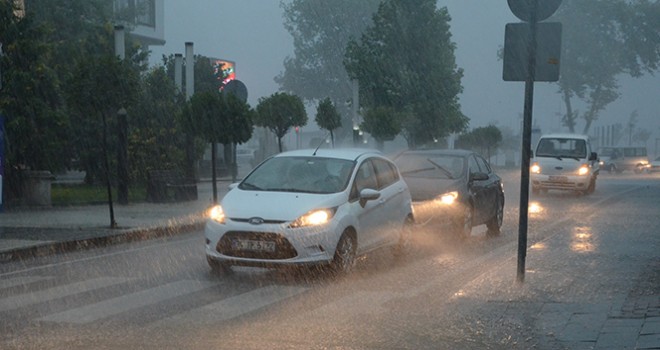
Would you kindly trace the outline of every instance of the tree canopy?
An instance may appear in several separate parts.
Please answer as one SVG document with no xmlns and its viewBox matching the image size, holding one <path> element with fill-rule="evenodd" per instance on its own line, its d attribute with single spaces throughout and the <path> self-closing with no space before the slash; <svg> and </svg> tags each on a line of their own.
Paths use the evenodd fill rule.
<svg viewBox="0 0 660 350">
<path fill-rule="evenodd" d="M 580 118 L 584 120 L 583 134 L 588 132 L 593 122 L 598 119 L 600 112 L 620 97 L 618 79 L 623 75 L 638 77 L 645 72 L 657 71 L 660 58 L 660 2 L 647 0 L 622 1 L 618 0 L 564 0 L 553 19 L 562 22 L 562 62 L 559 89 L 566 107 L 563 123 L 573 133 Z M 574 97 L 587 104 L 587 109 L 581 113 L 574 105 Z"/>
<path fill-rule="evenodd" d="M 255 125 L 265 127 L 269 129 L 275 134 L 278 139 L 278 146 L 281 153 L 283 149 L 281 140 L 293 126 L 306 126 L 308 118 L 302 101 L 297 95 L 293 95 L 281 92 L 277 92 L 270 96 L 260 98 L 257 107 L 257 112 L 255 116 Z"/>
<path fill-rule="evenodd" d="M 338 128 L 342 125 L 341 121 L 341 117 L 330 98 L 326 98 L 319 102 L 315 119 L 318 126 L 321 128 L 329 131 L 331 136 L 332 144 L 334 148 L 334 135 L 333 131 Z"/>
<path fill-rule="evenodd" d="M 405 130 L 405 135 L 411 148 L 465 129 L 469 120 L 460 111 L 458 95 L 462 90 L 461 80 L 463 72 L 455 63 L 455 45 L 451 40 L 449 23 L 450 17 L 446 7 L 437 9 L 435 0 L 386 0 L 380 6 L 373 19 L 373 24 L 369 26 L 359 41 L 350 41 L 344 62 L 350 77 L 359 81 L 360 103 L 364 108 L 388 107 L 404 114 L 406 119 L 402 124 Z"/>
<path fill-rule="evenodd" d="M 371 22 L 371 18 L 382 0 L 335 0 L 331 1 L 321 0 L 295 0 L 281 3 L 284 13 L 284 26 L 293 38 L 294 50 L 294 57 L 287 57 L 284 62 L 284 71 L 274 79 L 283 91 L 287 91 L 297 95 L 305 101 L 313 103 L 327 97 L 336 103 L 335 107 L 342 117 L 342 125 L 352 125 L 348 105 L 343 103 L 352 99 L 352 84 L 342 63 L 348 41 L 359 37 Z"/>
</svg>

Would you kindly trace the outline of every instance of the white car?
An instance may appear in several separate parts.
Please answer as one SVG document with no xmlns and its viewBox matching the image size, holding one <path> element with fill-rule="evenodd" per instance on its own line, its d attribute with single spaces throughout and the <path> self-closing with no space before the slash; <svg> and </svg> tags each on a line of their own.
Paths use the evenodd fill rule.
<svg viewBox="0 0 660 350">
<path fill-rule="evenodd" d="M 532 192 L 536 194 L 550 190 L 567 190 L 587 194 L 595 192 L 597 178 L 600 170 L 597 153 L 593 152 L 588 136 L 576 134 L 551 134 L 541 136 L 538 143 L 530 169 Z"/>
<path fill-rule="evenodd" d="M 284 152 L 265 160 L 239 183 L 232 186 L 219 205 L 212 209 L 205 229 L 207 262 L 217 272 L 227 272 L 232 265 L 267 267 L 325 264 L 342 273 L 350 270 L 358 256 L 374 249 L 386 246 L 394 247 L 394 253 L 402 253 L 409 245 L 413 218 L 410 193 L 396 166 L 378 151 L 355 149 L 320 149 Z"/>
</svg>

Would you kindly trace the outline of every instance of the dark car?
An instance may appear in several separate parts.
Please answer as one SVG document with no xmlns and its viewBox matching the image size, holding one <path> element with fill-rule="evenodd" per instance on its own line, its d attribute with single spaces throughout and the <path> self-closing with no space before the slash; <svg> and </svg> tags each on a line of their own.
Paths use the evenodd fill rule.
<svg viewBox="0 0 660 350">
<path fill-rule="evenodd" d="M 488 228 L 487 235 L 491 237 L 499 234 L 503 219 L 504 205 L 505 201 L 501 179 L 492 169 L 486 160 L 474 152 L 466 150 L 409 150 L 398 153 L 394 160 L 410 190 L 413 202 L 415 220 L 419 224 L 436 228 L 447 229 L 462 238 L 470 237 L 473 226 L 486 224 Z"/>
</svg>

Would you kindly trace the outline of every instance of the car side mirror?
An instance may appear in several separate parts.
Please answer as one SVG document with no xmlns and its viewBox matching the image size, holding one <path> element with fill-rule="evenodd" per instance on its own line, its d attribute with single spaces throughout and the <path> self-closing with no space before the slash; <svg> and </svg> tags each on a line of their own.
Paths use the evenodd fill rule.
<svg viewBox="0 0 660 350">
<path fill-rule="evenodd" d="M 591 152 L 589 159 L 590 161 L 594 161 L 598 159 L 597 153 L 595 152 Z"/>
<path fill-rule="evenodd" d="M 373 189 L 367 188 L 362 190 L 361 189 L 359 196 L 360 200 L 360 204 L 363 208 L 365 206 L 367 201 L 372 200 L 378 199 L 380 197 L 381 193 L 378 191 Z"/>
<path fill-rule="evenodd" d="M 228 189 L 230 190 L 235 188 L 238 187 L 239 183 L 240 182 L 235 182 L 237 183 L 232 183 L 228 185 Z"/>
<path fill-rule="evenodd" d="M 470 178 L 471 181 L 483 181 L 489 179 L 488 174 L 481 172 L 474 172 L 476 173 L 471 173 Z"/>
</svg>

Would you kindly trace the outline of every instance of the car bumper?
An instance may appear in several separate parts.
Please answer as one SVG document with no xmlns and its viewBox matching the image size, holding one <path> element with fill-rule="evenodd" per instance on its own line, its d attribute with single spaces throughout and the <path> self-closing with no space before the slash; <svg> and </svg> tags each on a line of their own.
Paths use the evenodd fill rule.
<svg viewBox="0 0 660 350">
<path fill-rule="evenodd" d="M 427 201 L 419 201 L 413 202 L 413 214 L 416 224 L 424 227 L 427 226 L 442 227 L 449 228 L 463 212 L 463 204 L 457 202 L 453 204 L 449 205 L 433 200 L 429 200 Z"/>
<path fill-rule="evenodd" d="M 573 175 L 554 175 L 532 174 L 531 179 L 532 187 L 536 189 L 546 189 L 569 190 L 586 190 L 588 187 L 591 180 L 591 175 L 585 175 L 581 176 Z"/>
<path fill-rule="evenodd" d="M 254 225 L 247 223 L 236 223 L 222 224 L 209 220 L 205 226 L 206 254 L 208 258 L 216 261 L 233 265 L 267 267 L 326 264 L 332 260 L 339 237 L 338 229 L 335 225 L 330 223 L 319 227 L 290 229 L 284 224 L 270 224 Z"/>
</svg>

